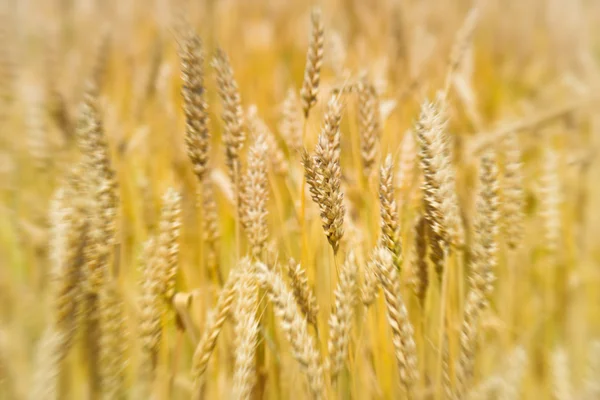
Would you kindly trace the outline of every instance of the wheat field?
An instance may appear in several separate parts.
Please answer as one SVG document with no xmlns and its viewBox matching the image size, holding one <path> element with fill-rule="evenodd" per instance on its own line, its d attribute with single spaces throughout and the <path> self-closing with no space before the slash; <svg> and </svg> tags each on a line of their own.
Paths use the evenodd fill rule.
<svg viewBox="0 0 600 400">
<path fill-rule="evenodd" d="M 1 0 L 0 5 L 0 399 L 502 399 L 600 399 L 600 209 L 600 163 L 597 156 L 600 144 L 600 3 L 590 0 L 324 0 L 320 1 L 244 0 Z"/>
</svg>

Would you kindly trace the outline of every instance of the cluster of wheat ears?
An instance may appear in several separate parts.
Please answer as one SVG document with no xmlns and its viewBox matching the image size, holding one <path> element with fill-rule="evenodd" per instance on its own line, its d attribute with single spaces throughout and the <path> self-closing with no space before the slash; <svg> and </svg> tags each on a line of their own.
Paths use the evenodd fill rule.
<svg viewBox="0 0 600 400">
<path fill-rule="evenodd" d="M 523 41 L 539 32 L 516 26 L 491 40 L 498 17 L 491 0 L 463 7 L 446 30 L 447 44 L 430 45 L 433 36 L 407 17 L 451 20 L 452 1 L 420 7 L 414 2 L 378 2 L 330 1 L 322 8 L 282 2 L 255 6 L 241 2 L 205 3 L 187 14 L 181 2 L 157 2 L 158 12 L 173 10 L 163 27 L 131 5 L 49 5 L 63 38 L 77 31 L 85 39 L 86 25 L 98 15 L 131 16 L 128 34 L 101 28 L 90 46 L 62 40 L 62 49 L 47 36 L 47 52 L 32 42 L 14 46 L 16 3 L 6 1 L 0 17 L 1 145 L 0 304 L 0 399 L 191 399 L 368 398 L 444 399 L 600 399 L 600 341 L 599 250 L 592 237 L 600 225 L 587 205 L 599 199 L 593 184 L 600 118 L 591 111 L 596 70 L 593 52 L 573 52 L 577 67 L 553 66 L 562 83 L 539 88 L 552 55 L 540 64 L 527 55 L 527 43 L 507 56 L 481 44 L 492 42 L 510 52 L 508 31 L 520 29 Z M 377 38 L 378 20 L 391 17 L 385 67 L 378 66 L 358 32 Z M 292 14 L 300 21 L 292 30 L 308 27 L 308 43 L 301 40 L 303 59 L 292 54 L 285 33 Z M 344 8 L 346 39 L 331 25 L 327 13 Z M 228 13 L 233 21 L 260 20 L 239 30 L 216 16 Z M 525 108 L 524 118 L 496 123 L 497 116 Z M 548 34 L 539 39 L 548 49 L 559 39 Z M 89 65 L 69 70 L 69 64 L 84 65 L 74 54 L 86 55 Z M 83 70 L 80 80 L 64 75 Z M 551 1 L 555 8 L 570 7 L 564 2 Z M 152 41 L 147 33 L 163 29 Z"/>
</svg>

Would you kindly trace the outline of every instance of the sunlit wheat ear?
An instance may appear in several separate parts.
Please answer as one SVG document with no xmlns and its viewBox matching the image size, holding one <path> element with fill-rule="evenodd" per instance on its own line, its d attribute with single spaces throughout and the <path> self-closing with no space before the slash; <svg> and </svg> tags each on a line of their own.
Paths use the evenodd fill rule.
<svg viewBox="0 0 600 400">
<path fill-rule="evenodd" d="M 501 192 L 502 196 L 501 209 L 501 216 L 502 230 L 506 242 L 510 248 L 514 249 L 522 244 L 523 235 L 525 196 L 523 184 L 523 177 L 520 145 L 516 133 L 512 133 L 504 137 L 502 144 L 502 148 L 504 155 L 504 168 L 502 176 L 502 181 Z"/>
<path fill-rule="evenodd" d="M 394 346 L 400 377 L 400 381 L 409 393 L 419 378 L 416 347 L 414 339 L 414 331 L 411 323 L 408 317 L 408 313 L 400 292 L 400 285 L 398 273 L 393 264 L 392 255 L 386 250 L 377 250 L 382 253 L 376 258 L 377 262 L 377 275 L 385 297 L 387 316 L 388 322 L 392 331 L 392 339 Z"/>
<path fill-rule="evenodd" d="M 389 255 L 384 247 L 378 246 L 373 249 L 369 259 L 365 266 L 364 271 L 363 282 L 361 288 L 361 301 L 367 308 L 374 302 L 377 296 L 379 283 L 377 272 L 379 264 L 383 262 L 385 258 Z"/>
<path fill-rule="evenodd" d="M 201 182 L 200 192 L 200 198 L 202 210 L 203 223 L 203 230 L 202 235 L 203 239 L 207 244 L 207 256 L 209 269 L 214 271 L 217 267 L 218 261 L 217 247 L 220 239 L 219 222 L 218 212 L 212 180 L 208 177 Z"/>
<path fill-rule="evenodd" d="M 381 244 L 389 250 L 393 257 L 394 264 L 399 273 L 402 265 L 402 256 L 401 233 L 398 206 L 395 199 L 394 182 L 394 166 L 391 154 L 388 154 L 383 164 L 380 169 L 379 192 L 381 224 Z"/>
<path fill-rule="evenodd" d="M 340 241 L 343 235 L 343 224 L 345 209 L 343 202 L 343 194 L 341 190 L 341 172 L 338 145 L 339 147 L 339 123 L 331 123 L 338 118 L 326 116 L 324 128 L 319 137 L 318 143 L 315 149 L 314 155 L 309 155 L 305 150 L 302 154 L 302 161 L 305 171 L 305 176 L 313 201 L 319 205 L 323 228 L 334 253 L 338 251 Z"/>
<path fill-rule="evenodd" d="M 173 188 L 169 188 L 163 196 L 163 203 L 159 228 L 159 234 L 157 242 L 156 258 L 155 259 L 157 271 L 160 275 L 161 283 L 161 294 L 169 304 L 175 292 L 176 277 L 179 260 L 179 239 L 181 223 L 181 197 Z"/>
<path fill-rule="evenodd" d="M 354 306 L 356 302 L 357 287 L 357 266 L 355 256 L 351 250 L 341 270 L 338 283 L 334 293 L 335 297 L 334 307 L 330 316 L 329 321 L 330 332 L 328 345 L 329 351 L 331 380 L 335 381 L 340 373 L 347 358 L 349 350 L 351 327 L 354 314 Z"/>
<path fill-rule="evenodd" d="M 116 286 L 115 282 L 107 282 L 100 293 L 100 320 L 101 324 L 100 351 L 100 370 L 102 398 L 107 399 L 114 399 L 123 398 L 126 392 L 125 385 L 125 369 L 127 364 L 126 351 L 126 335 L 125 306 L 122 298 L 122 294 Z"/>
<path fill-rule="evenodd" d="M 251 261 L 244 259 L 236 269 L 232 270 L 225 284 L 221 290 L 218 297 L 217 302 L 213 309 L 209 311 L 203 333 L 195 349 L 192 360 L 192 368 L 193 392 L 194 398 L 199 398 L 202 385 L 202 379 L 215 346 L 223 325 L 230 316 L 236 296 L 235 285 L 239 278 L 240 274 L 240 267 Z"/>
<path fill-rule="evenodd" d="M 426 208 L 426 216 L 435 233 L 439 236 L 445 247 L 449 245 L 461 248 L 464 244 L 464 229 L 461 220 L 455 181 L 455 174 L 452 164 L 452 156 L 448 137 L 445 104 L 445 99 L 438 95 L 434 103 L 426 102 L 422 105 L 419 118 L 415 125 L 415 130 L 419 151 L 420 166 L 424 177 L 423 189 Z"/>
<path fill-rule="evenodd" d="M 301 90 L 302 106 L 305 118 L 307 119 L 311 108 L 316 104 L 318 91 L 319 87 L 321 67 L 323 62 L 324 46 L 324 29 L 322 19 L 322 15 L 320 9 L 314 8 L 311 14 L 311 31 L 309 45 L 307 52 L 303 84 Z"/>
<path fill-rule="evenodd" d="M 312 337 L 308 333 L 307 323 L 298 308 L 293 294 L 286 286 L 281 276 L 261 263 L 256 263 L 256 272 L 259 283 L 267 292 L 268 297 L 273 305 L 275 315 L 278 319 L 281 329 L 291 346 L 293 355 L 300 365 L 301 370 L 306 374 L 310 391 L 313 398 L 318 399 L 325 398 L 325 388 L 322 365 L 320 356 Z"/>
<path fill-rule="evenodd" d="M 419 300 L 420 306 L 424 306 L 427 290 L 429 286 L 429 277 L 427 259 L 427 222 L 424 216 L 422 214 L 418 219 L 414 227 L 415 235 L 415 242 L 412 252 L 412 263 L 413 273 L 412 279 L 413 289 L 416 296 Z"/>
<path fill-rule="evenodd" d="M 205 92 L 204 51 L 199 36 L 187 26 L 179 40 L 179 54 L 181 69 L 182 87 L 181 91 L 186 124 L 185 135 L 185 142 L 188 156 L 191 160 L 194 172 L 199 181 L 203 180 L 207 172 L 210 149 L 210 138 L 208 109 Z"/>
<path fill-rule="evenodd" d="M 244 128 L 244 118 L 238 86 L 233 74 L 233 71 L 228 57 L 223 49 L 217 49 L 212 65 L 215 69 L 218 89 L 222 105 L 222 119 L 224 124 L 224 128 L 222 136 L 225 146 L 226 156 L 226 162 L 232 182 L 234 182 L 235 169 L 240 167 L 239 162 L 240 153 L 246 140 L 246 134 Z"/>
<path fill-rule="evenodd" d="M 157 265 L 157 245 L 157 241 L 153 238 L 149 238 L 145 244 L 139 260 L 142 276 L 140 292 L 140 311 L 139 334 L 142 349 L 140 359 L 138 377 L 141 392 L 140 395 L 147 395 L 151 389 L 155 374 L 162 337 L 162 328 L 161 324 L 162 312 L 161 288 L 162 286 L 160 271 Z"/>
<path fill-rule="evenodd" d="M 30 388 L 28 399 L 33 400 L 41 399 L 56 400 L 60 399 L 59 392 L 59 379 L 61 364 L 63 358 L 60 349 L 63 344 L 64 340 L 63 334 L 50 328 L 44 331 L 43 335 L 37 345 L 35 353 L 35 369 Z"/>
<path fill-rule="evenodd" d="M 558 249 L 560 240 L 562 227 L 561 218 L 562 191 L 559 170 L 559 157 L 557 153 L 554 149 L 547 147 L 544 151 L 543 155 L 542 174 L 540 181 L 539 192 L 539 213 L 542 219 L 544 230 L 543 247 L 549 252 L 553 253 Z"/>
<path fill-rule="evenodd" d="M 253 257 L 257 259 L 260 259 L 268 237 L 267 216 L 268 184 L 266 159 L 268 150 L 264 137 L 261 133 L 257 133 L 254 137 L 254 142 L 248 152 L 248 162 L 246 171 L 240 185 L 240 211 L 241 221 L 247 235 Z"/>
<path fill-rule="evenodd" d="M 243 269 L 235 285 L 235 290 L 237 294 L 235 309 L 236 321 L 234 330 L 236 343 L 234 372 L 233 383 L 233 399 L 250 399 L 253 387 L 255 383 L 257 374 L 255 366 L 255 350 L 258 344 L 259 322 L 257 319 L 258 297 L 258 283 L 252 269 L 252 265 L 247 261 L 241 266 Z"/>
<path fill-rule="evenodd" d="M 360 81 L 358 96 L 359 127 L 360 147 L 360 153 L 365 176 L 369 177 L 374 166 L 378 155 L 378 146 L 382 132 L 379 100 L 374 86 L 365 77 Z"/>
<path fill-rule="evenodd" d="M 110 153 L 101 121 L 96 90 L 93 83 L 89 82 L 81 105 L 77 132 L 81 149 L 83 154 L 83 167 L 85 174 L 86 189 L 91 196 L 90 209 L 89 242 L 86 246 L 86 259 L 87 277 L 89 288 L 92 292 L 98 292 L 108 271 L 108 264 L 112 248 L 115 242 L 117 208 L 119 203 L 118 188 L 115 173 L 111 163 Z"/>
<path fill-rule="evenodd" d="M 469 389 L 473 375 L 473 370 L 474 366 L 477 341 L 477 337 L 479 330 L 479 323 L 481 311 L 485 303 L 484 293 L 473 287 L 469 292 L 466 301 L 463 316 L 463 320 L 460 335 L 460 351 L 456 366 L 457 374 L 457 388 L 456 392 L 457 398 L 463 398 Z"/>
<path fill-rule="evenodd" d="M 493 290 L 493 285 L 495 278 L 495 271 L 497 263 L 497 238 L 499 221 L 498 200 L 498 175 L 495 154 L 489 150 L 481 159 L 480 172 L 480 185 L 477 201 L 472 250 L 470 263 L 471 269 L 470 278 L 472 288 L 483 293 L 485 301 L 489 301 Z"/>
<path fill-rule="evenodd" d="M 454 392 L 452 384 L 453 380 L 452 369 L 451 371 L 450 360 L 449 343 L 447 334 L 445 332 L 444 334 L 441 352 L 442 352 L 442 388 L 446 399 L 454 399 Z"/>
<path fill-rule="evenodd" d="M 334 94 L 330 98 L 328 102 L 324 118 L 323 126 L 321 132 L 322 135 L 326 135 L 332 150 L 333 150 L 333 158 L 339 160 L 341 149 L 341 138 L 340 127 L 343 109 L 343 104 L 339 96 Z"/>
<path fill-rule="evenodd" d="M 82 295 L 84 274 L 83 267 L 87 225 L 85 212 L 86 202 L 82 187 L 80 166 L 76 166 L 69 174 L 63 187 L 57 191 L 51 205 L 50 213 L 52 228 L 50 248 L 51 268 L 51 284 L 53 307 L 51 323 L 55 330 L 61 333 L 64 340 L 62 351 L 65 357 L 71 346 L 76 330 L 78 321 L 77 316 Z"/>
<path fill-rule="evenodd" d="M 315 294 L 309 284 L 306 272 L 303 267 L 292 258 L 290 258 L 287 266 L 287 270 L 291 286 L 298 305 L 309 323 L 316 327 L 319 308 Z"/>
<path fill-rule="evenodd" d="M 261 117 L 258 114 L 257 106 L 250 106 L 247 113 L 247 120 L 248 130 L 255 135 L 261 135 L 264 139 L 267 149 L 268 162 L 274 172 L 280 175 L 285 175 L 288 171 L 288 161 L 274 134 Z"/>
<path fill-rule="evenodd" d="M 574 399 L 574 392 L 571 381 L 571 370 L 569 364 L 569 358 L 567 352 L 562 348 L 558 348 L 552 353 L 551 364 L 553 391 L 554 398 L 557 400 L 570 400 Z"/>
<path fill-rule="evenodd" d="M 281 108 L 281 118 L 279 126 L 279 132 L 292 154 L 296 152 L 296 150 L 301 149 L 303 144 L 302 134 L 303 126 L 303 116 L 296 90 L 289 88 Z"/>
</svg>

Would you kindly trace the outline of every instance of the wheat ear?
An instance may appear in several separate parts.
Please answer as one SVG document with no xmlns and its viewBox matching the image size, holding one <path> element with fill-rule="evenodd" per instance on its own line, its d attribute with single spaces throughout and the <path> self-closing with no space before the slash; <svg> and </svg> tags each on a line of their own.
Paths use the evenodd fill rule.
<svg viewBox="0 0 600 400">
<path fill-rule="evenodd" d="M 360 81 L 358 96 L 359 123 L 360 151 L 365 176 L 369 177 L 377 158 L 378 152 L 378 144 L 382 133 L 381 124 L 380 108 L 377 94 L 373 85 L 365 77 Z"/>
<path fill-rule="evenodd" d="M 377 273 L 385 298 L 388 321 L 392 331 L 394 348 L 400 375 L 400 380 L 410 395 L 412 388 L 418 379 L 417 353 L 414 338 L 414 331 L 411 323 L 409 319 L 405 304 L 400 293 L 400 284 L 397 271 L 393 264 L 392 255 L 386 250 L 381 248 L 377 251 L 381 253 L 377 259 Z"/>
<path fill-rule="evenodd" d="M 311 15 L 311 30 L 309 46 L 307 52 L 303 84 L 301 90 L 302 106 L 305 118 L 308 118 L 310 110 L 316 103 L 320 79 L 320 72 L 323 61 L 324 47 L 324 30 L 321 12 L 319 8 L 313 8 Z"/>
<path fill-rule="evenodd" d="M 187 26 L 179 44 L 179 53 L 181 68 L 181 75 L 183 83 L 181 91 L 183 99 L 186 125 L 185 136 L 185 142 L 188 156 L 191 160 L 194 172 L 200 182 L 207 174 L 210 149 L 210 139 L 208 107 L 206 101 L 204 77 L 204 53 L 200 37 Z"/>
<path fill-rule="evenodd" d="M 254 258 L 260 259 L 268 237 L 267 217 L 268 185 L 266 158 L 267 156 L 267 147 L 264 136 L 260 133 L 257 133 L 254 138 L 254 142 L 249 149 L 247 170 L 243 179 L 240 185 L 240 214 L 242 224 L 247 234 L 251 249 L 251 252 Z"/>
<path fill-rule="evenodd" d="M 235 268 L 230 274 L 218 297 L 216 305 L 209 313 L 205 325 L 204 332 L 197 345 L 192 358 L 192 376 L 194 388 L 194 396 L 199 396 L 202 386 L 201 380 L 209 361 L 224 323 L 228 319 L 236 297 L 235 284 L 239 277 L 239 268 Z"/>
<path fill-rule="evenodd" d="M 394 265 L 400 273 L 402 259 L 401 232 L 399 222 L 399 210 L 395 198 L 393 177 L 394 175 L 394 166 L 391 154 L 388 154 L 383 165 L 380 169 L 379 196 L 380 203 L 381 227 L 381 244 L 388 249 L 393 256 Z"/>
<path fill-rule="evenodd" d="M 125 370 L 127 362 L 126 355 L 126 326 L 124 304 L 121 293 L 117 287 L 115 282 L 107 282 L 100 294 L 100 320 L 101 324 L 100 351 L 100 370 L 102 398 L 106 400 L 124 398 L 125 394 Z"/>
<path fill-rule="evenodd" d="M 302 140 L 303 122 L 302 123 L 303 115 L 295 89 L 290 88 L 287 92 L 282 106 L 281 113 L 282 113 L 279 128 L 280 133 L 289 150 L 294 150 L 301 149 L 303 144 Z"/>
<path fill-rule="evenodd" d="M 445 115 L 445 99 L 439 96 L 434 103 L 426 102 L 422 105 L 420 115 L 415 127 L 415 131 L 419 148 L 419 154 L 420 164 L 424 179 L 423 187 L 424 199 L 426 206 L 426 216 L 435 233 L 439 236 L 445 247 L 451 244 L 456 247 L 461 247 L 464 243 L 464 234 L 456 191 L 454 171 L 452 165 L 452 156 L 449 146 L 447 135 L 447 121 Z"/>
<path fill-rule="evenodd" d="M 309 284 L 306 272 L 302 266 L 292 258 L 289 259 L 287 270 L 292 289 L 298 305 L 309 323 L 316 327 L 319 308 L 315 294 Z"/>
<path fill-rule="evenodd" d="M 223 109 L 222 112 L 222 118 L 224 125 L 224 129 L 222 137 L 225 145 L 226 157 L 226 161 L 231 180 L 235 183 L 235 174 L 236 168 L 239 168 L 239 158 L 246 139 L 246 134 L 244 130 L 244 118 L 238 86 L 233 74 L 233 71 L 228 57 L 224 50 L 218 49 L 216 53 L 212 64 L 216 71 L 216 76 L 218 89 Z"/>
<path fill-rule="evenodd" d="M 250 399 L 255 382 L 257 374 L 255 362 L 255 350 L 258 344 L 259 322 L 257 319 L 258 297 L 258 284 L 249 259 L 243 260 L 241 266 L 242 270 L 240 276 L 235 285 L 235 290 L 237 294 L 235 309 L 236 321 L 234 330 L 236 339 L 235 361 L 233 381 L 233 399 Z"/>
<path fill-rule="evenodd" d="M 312 338 L 308 333 L 307 323 L 298 309 L 294 295 L 289 291 L 280 275 L 261 263 L 256 263 L 256 273 L 260 285 L 267 290 L 267 294 L 273 305 L 275 314 L 279 320 L 281 328 L 291 345 L 293 356 L 299 363 L 308 380 L 309 388 L 313 398 L 318 399 L 324 398 L 325 390 L 322 366 L 319 353 Z"/>
<path fill-rule="evenodd" d="M 502 176 L 502 200 L 501 207 L 502 217 L 501 219 L 503 231 L 506 242 L 510 248 L 517 248 L 521 243 L 523 238 L 524 208 L 525 203 L 522 172 L 521 151 L 517 134 L 512 133 L 504 137 L 501 143 L 504 155 L 504 168 Z"/>
<path fill-rule="evenodd" d="M 178 241 L 180 232 L 181 220 L 181 197 L 173 188 L 169 188 L 163 196 L 163 203 L 159 228 L 159 234 L 157 242 L 156 265 L 157 271 L 160 275 L 161 283 L 160 293 L 169 305 L 175 293 L 176 277 L 179 254 L 179 245 Z"/>
<path fill-rule="evenodd" d="M 329 351 L 331 380 L 334 382 L 341 371 L 344 363 L 348 355 L 348 351 L 350 342 L 350 335 L 352 320 L 354 313 L 354 305 L 356 301 L 357 266 L 354 252 L 350 251 L 340 273 L 339 280 L 334 293 L 335 297 L 335 303 L 329 320 L 330 334 L 328 345 Z"/>
</svg>

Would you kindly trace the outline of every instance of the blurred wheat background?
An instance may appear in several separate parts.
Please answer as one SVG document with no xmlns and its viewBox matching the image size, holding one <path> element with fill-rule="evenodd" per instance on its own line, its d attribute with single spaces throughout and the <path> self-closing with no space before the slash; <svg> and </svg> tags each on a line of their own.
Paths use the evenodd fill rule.
<svg viewBox="0 0 600 400">
<path fill-rule="evenodd" d="M 373 399 L 600 399 L 600 209 L 600 177 L 599 50 L 600 3 L 592 0 L 381 0 L 265 1 L 215 0 L 2 0 L 0 4 L 0 399 L 285 399 L 308 398 Z"/>
</svg>

